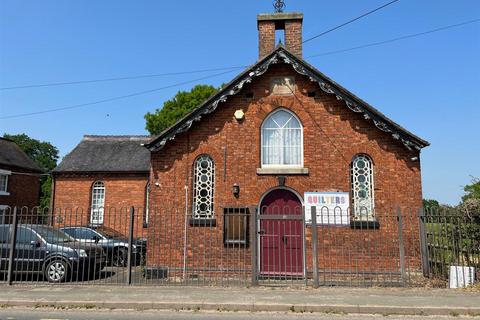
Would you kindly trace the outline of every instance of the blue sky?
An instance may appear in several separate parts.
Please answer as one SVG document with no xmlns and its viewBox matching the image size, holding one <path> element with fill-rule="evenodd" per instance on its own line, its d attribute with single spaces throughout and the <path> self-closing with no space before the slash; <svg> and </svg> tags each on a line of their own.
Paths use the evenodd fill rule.
<svg viewBox="0 0 480 320">
<path fill-rule="evenodd" d="M 441 1 L 437 0 L 401 0 L 393 5 L 343 28 L 305 44 L 304 55 L 310 63 L 408 129 L 431 142 L 432 146 L 422 151 L 422 162 L 424 197 L 437 199 L 444 203 L 456 204 L 462 194 L 462 186 L 469 183 L 471 175 L 480 177 L 480 145 L 479 141 L 480 101 L 480 22 L 386 45 L 308 59 L 311 55 L 388 39 L 474 19 L 480 18 L 480 0 Z M 0 0 L 0 87 L 142 75 L 248 65 L 255 62 L 258 54 L 257 43 L 256 13 L 272 12 L 271 1 L 248 0 L 238 1 L 213 0 L 141 1 L 88 0 L 80 1 L 46 1 Z M 148 94 L 82 108 L 0 121 L 0 133 L 25 133 L 35 138 L 54 143 L 64 156 L 79 142 L 84 134 L 146 134 L 143 114 L 159 107 L 179 90 L 192 88 L 193 83 Z M 0 91 L 0 117 L 90 102 L 171 85 L 219 73 L 212 72 L 99 83 Z M 286 0 L 288 11 L 300 11 L 305 14 L 304 37 L 310 37 L 387 2 L 378 0 L 338 0 L 334 2 L 298 0 Z M 236 71 L 198 82 L 216 85 L 227 81 L 236 75 Z"/>
</svg>

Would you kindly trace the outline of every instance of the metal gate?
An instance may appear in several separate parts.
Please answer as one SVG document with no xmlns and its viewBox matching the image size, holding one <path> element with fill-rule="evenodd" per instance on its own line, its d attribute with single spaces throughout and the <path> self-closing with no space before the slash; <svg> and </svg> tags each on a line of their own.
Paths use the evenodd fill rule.
<svg viewBox="0 0 480 320">
<path fill-rule="evenodd" d="M 259 209 L 255 211 L 254 236 L 255 241 L 252 260 L 254 283 L 262 282 L 262 284 L 269 283 L 276 284 L 301 282 L 306 279 L 306 256 L 305 233 L 305 219 L 304 208 L 300 201 L 297 202 L 293 193 L 289 194 L 289 190 L 274 190 L 277 194 L 274 193 L 270 198 L 266 197 L 266 201 L 261 202 Z"/>
</svg>

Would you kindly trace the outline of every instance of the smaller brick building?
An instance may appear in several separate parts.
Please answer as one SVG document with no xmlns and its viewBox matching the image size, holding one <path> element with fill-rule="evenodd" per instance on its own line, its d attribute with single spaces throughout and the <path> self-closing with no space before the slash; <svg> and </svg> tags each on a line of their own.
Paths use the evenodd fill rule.
<svg viewBox="0 0 480 320">
<path fill-rule="evenodd" d="M 19 146 L 9 139 L 0 138 L 0 224 L 6 222 L 7 216 L 11 214 L 10 208 L 17 207 L 30 209 L 39 205 L 40 187 L 40 177 L 43 171 L 40 167 L 21 150 Z"/>
<path fill-rule="evenodd" d="M 148 189 L 148 181 L 150 165 L 150 152 L 141 145 L 149 141 L 149 136 L 98 136 L 86 135 L 83 139 L 62 161 L 53 171 L 53 201 L 52 206 L 55 210 L 56 222 L 62 225 L 75 225 L 102 224 L 113 228 L 125 234 L 128 227 L 128 211 L 131 206 L 135 206 L 142 214 L 142 223 L 136 227 L 141 228 L 148 220 L 148 213 L 146 209 L 146 201 Z"/>
</svg>

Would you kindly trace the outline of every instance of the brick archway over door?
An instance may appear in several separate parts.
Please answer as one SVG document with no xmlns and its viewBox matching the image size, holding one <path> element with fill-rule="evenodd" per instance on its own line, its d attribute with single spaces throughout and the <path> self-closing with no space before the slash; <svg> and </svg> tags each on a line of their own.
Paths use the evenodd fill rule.
<svg viewBox="0 0 480 320">
<path fill-rule="evenodd" d="M 260 206 L 259 242 L 260 244 L 260 273 L 263 275 L 280 276 L 285 275 L 303 275 L 303 234 L 302 211 L 302 203 L 298 196 L 292 191 L 285 189 L 276 189 L 269 192 L 262 200 Z"/>
</svg>

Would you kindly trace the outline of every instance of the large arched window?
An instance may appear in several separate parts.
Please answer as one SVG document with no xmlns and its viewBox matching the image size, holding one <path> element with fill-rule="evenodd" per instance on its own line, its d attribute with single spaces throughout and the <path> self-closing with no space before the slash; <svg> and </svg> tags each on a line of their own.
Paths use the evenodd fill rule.
<svg viewBox="0 0 480 320">
<path fill-rule="evenodd" d="M 284 109 L 280 109 L 270 114 L 265 120 L 262 125 L 261 134 L 262 134 L 261 141 L 262 167 L 276 167 L 280 166 L 289 167 L 303 167 L 303 129 L 299 120 L 294 114 L 289 111 Z"/>
<path fill-rule="evenodd" d="M 354 157 L 351 164 L 352 195 L 353 199 L 354 215 L 357 220 L 370 220 L 374 219 L 374 191 L 373 162 L 367 155 L 359 154 Z"/>
<path fill-rule="evenodd" d="M 193 219 L 212 219 L 214 216 L 214 189 L 215 167 L 213 159 L 208 155 L 201 155 L 195 160 L 194 164 L 193 207 Z"/>
<path fill-rule="evenodd" d="M 92 192 L 91 197 L 92 201 L 91 206 L 91 224 L 103 224 L 104 220 L 105 193 L 105 186 L 104 182 L 100 181 L 96 181 L 92 187 Z"/>
</svg>

